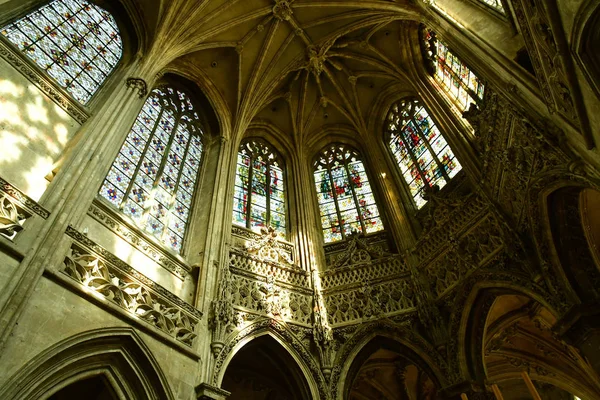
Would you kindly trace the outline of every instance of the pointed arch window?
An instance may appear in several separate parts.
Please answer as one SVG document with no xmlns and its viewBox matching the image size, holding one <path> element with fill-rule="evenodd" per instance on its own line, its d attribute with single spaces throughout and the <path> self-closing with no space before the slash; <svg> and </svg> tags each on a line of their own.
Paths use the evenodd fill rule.
<svg viewBox="0 0 600 400">
<path fill-rule="evenodd" d="M 383 226 L 371 187 L 362 161 L 358 152 L 343 144 L 335 144 L 324 149 L 319 156 L 314 165 L 314 176 L 321 218 L 324 241 L 328 243 L 343 240 L 354 231 L 367 234 L 383 230 Z"/>
<path fill-rule="evenodd" d="M 80 103 L 86 104 L 121 60 L 123 46 L 121 37 L 115 20 L 111 14 L 99 7 L 84 0 L 54 0 L 30 14 L 2 28 L 1 33 L 23 53 L 63 87 Z"/>
<path fill-rule="evenodd" d="M 100 194 L 139 226 L 176 251 L 180 253 L 189 218 L 193 196 L 203 152 L 202 138 L 203 134 L 198 115 L 188 96 L 183 92 L 170 88 L 161 88 L 153 91 L 144 104 L 100 190 Z"/>
<path fill-rule="evenodd" d="M 479 77 L 450 50 L 446 44 L 439 40 L 436 35 L 432 30 L 425 28 L 423 31 L 423 47 L 425 51 L 425 58 L 429 59 L 433 64 L 433 70 L 431 71 L 435 79 L 440 85 L 444 92 L 460 115 L 469 109 L 471 103 L 478 104 L 483 100 L 485 87 Z"/>
<path fill-rule="evenodd" d="M 270 146 L 261 140 L 255 138 L 243 142 L 239 149 L 237 162 L 233 214 L 233 223 L 250 229 L 255 229 L 269 225 L 279 233 L 285 236 L 286 232 L 286 215 L 284 177 L 284 170 L 281 158 Z"/>
<path fill-rule="evenodd" d="M 421 208 L 426 202 L 423 196 L 426 189 L 436 186 L 440 188 L 450 181 L 460 170 L 461 166 L 449 145 L 435 124 L 424 106 L 416 99 L 404 99 L 393 105 L 388 114 L 386 121 L 386 133 L 388 137 L 390 149 L 410 190 L 417 207 Z"/>
</svg>

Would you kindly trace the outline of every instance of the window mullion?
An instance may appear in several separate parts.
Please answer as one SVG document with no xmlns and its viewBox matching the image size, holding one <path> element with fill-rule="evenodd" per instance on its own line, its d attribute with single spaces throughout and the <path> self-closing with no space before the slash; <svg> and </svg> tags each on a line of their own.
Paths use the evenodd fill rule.
<svg viewBox="0 0 600 400">
<path fill-rule="evenodd" d="M 428 139 L 426 138 L 424 133 L 418 124 L 413 115 L 411 119 L 419 135 L 424 142 L 428 150 L 432 156 L 433 162 L 437 162 L 436 163 L 440 169 L 445 180 L 448 182 L 450 179 L 445 171 L 444 165 L 440 161 L 430 144 Z M 439 134 L 441 135 L 441 131 Z"/>
<path fill-rule="evenodd" d="M 342 235 L 342 240 L 345 239 L 345 236 L 343 228 L 341 211 L 338 202 L 338 198 L 337 193 L 335 190 L 335 185 L 333 181 L 333 175 L 331 167 L 328 163 L 327 167 L 327 171 L 328 171 L 331 188 L 332 193 L 334 198 L 334 203 L 336 208 L 336 212 L 338 217 L 338 223 L 341 235 Z"/>
<path fill-rule="evenodd" d="M 265 181 L 266 187 L 265 186 L 266 194 L 266 223 L 269 227 L 270 225 L 271 217 L 270 219 L 271 212 L 270 208 L 271 186 L 271 176 L 270 171 L 271 171 L 270 167 L 271 167 L 270 163 L 267 163 L 266 167 L 266 177 Z"/>
<path fill-rule="evenodd" d="M 255 155 L 254 152 L 250 152 L 249 162 L 248 179 L 247 198 L 246 219 L 247 217 L 246 227 L 251 230 L 251 210 L 252 190 L 253 168 L 254 159 Z"/>
<path fill-rule="evenodd" d="M 138 162 L 132 175 L 132 179 L 121 203 L 118 209 L 122 209 L 122 208 L 127 200 L 130 193 L 131 193 L 132 189 L 135 184 L 135 180 L 143 163 L 149 147 L 158 125 L 164 113 L 164 108 L 161 107 L 161 109 L 154 124 L 153 128 L 147 140 L 143 150 L 141 153 L 140 161 Z M 133 129 L 133 126 L 130 130 L 130 134 Z M 143 107 L 142 109 L 139 113 L 143 112 Z M 145 207 L 142 209 L 145 210 Z M 137 117 L 136 120 L 137 123 Z"/>
<path fill-rule="evenodd" d="M 366 229 L 358 200 L 354 187 L 354 183 L 352 180 L 348 166 L 348 160 L 345 160 L 344 167 L 347 173 L 348 181 L 348 182 L 350 186 L 354 201 L 355 207 L 356 210 L 359 218 L 359 222 L 361 226 L 361 229 L 364 234 L 366 234 Z"/>
<path fill-rule="evenodd" d="M 161 163 L 157 171 L 157 176 L 154 182 L 150 198 L 150 204 L 154 203 L 155 201 L 156 194 L 159 189 L 159 183 L 163 173 L 166 165 L 168 162 L 168 156 L 174 139 L 181 120 L 181 115 L 177 111 L 175 123 L 171 132 L 161 160 Z M 175 186 L 172 194 L 171 192 L 171 197 L 167 206 L 167 215 L 164 221 L 163 231 L 161 235 L 161 240 L 163 240 L 165 235 L 168 233 L 168 224 L 170 217 L 170 211 L 173 200 L 175 196 Z M 147 208 L 146 213 L 150 213 L 151 206 Z"/>
<path fill-rule="evenodd" d="M 409 143 L 405 134 L 404 130 L 405 126 L 399 130 L 399 134 L 400 134 L 410 157 L 414 165 L 417 170 L 417 172 L 420 176 L 424 185 L 429 187 L 429 183 L 427 182 L 426 177 L 421 168 L 418 160 L 413 150 L 407 143 Z M 408 186 L 412 182 L 407 182 Z"/>
</svg>

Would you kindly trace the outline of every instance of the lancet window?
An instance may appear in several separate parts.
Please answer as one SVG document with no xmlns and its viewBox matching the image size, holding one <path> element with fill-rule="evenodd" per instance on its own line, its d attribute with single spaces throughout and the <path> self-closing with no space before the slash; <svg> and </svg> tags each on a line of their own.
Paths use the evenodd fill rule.
<svg viewBox="0 0 600 400">
<path fill-rule="evenodd" d="M 314 165 L 314 176 L 321 218 L 324 241 L 328 243 L 343 240 L 354 232 L 367 234 L 383 230 L 383 226 L 371 187 L 362 161 L 358 152 L 343 144 L 335 144 L 324 149 L 319 156 Z"/>
<path fill-rule="evenodd" d="M 84 0 L 54 0 L 23 18 L 2 28 L 1 33 L 24 54 L 69 92 L 79 102 L 86 104 L 117 65 L 122 55 L 122 42 L 116 22 L 111 14 L 99 7 Z"/>
<path fill-rule="evenodd" d="M 241 143 L 237 160 L 233 215 L 233 223 L 237 225 L 252 229 L 268 226 L 273 227 L 279 234 L 286 235 L 286 214 L 283 164 L 279 155 L 267 144 L 261 140 L 254 138 Z"/>
<path fill-rule="evenodd" d="M 168 87 L 153 90 L 144 104 L 101 188 L 100 195 L 106 199 L 143 229 L 174 250 L 180 253 L 189 218 L 193 196 L 203 152 L 202 138 L 203 134 L 198 115 L 188 95 L 181 91 Z"/>
<path fill-rule="evenodd" d="M 432 62 L 433 74 L 434 78 L 440 85 L 445 93 L 459 113 L 461 113 L 469 109 L 471 103 L 479 104 L 483 98 L 484 94 L 484 85 L 476 74 L 468 67 L 450 50 L 446 44 L 437 39 L 436 33 L 428 29 L 423 29 L 423 36 L 425 53 L 425 57 Z"/>
<path fill-rule="evenodd" d="M 405 99 L 398 102 L 391 107 L 386 120 L 386 135 L 389 140 L 389 146 L 418 208 L 422 207 L 426 202 L 424 196 L 426 189 L 435 187 L 441 188 L 460 171 L 461 167 L 452 150 L 423 105 L 417 99 Z"/>
</svg>

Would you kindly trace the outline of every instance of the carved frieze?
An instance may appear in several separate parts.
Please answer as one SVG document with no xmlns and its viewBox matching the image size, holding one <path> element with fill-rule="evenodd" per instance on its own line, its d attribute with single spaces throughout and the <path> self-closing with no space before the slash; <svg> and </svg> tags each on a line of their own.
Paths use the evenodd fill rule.
<svg viewBox="0 0 600 400">
<path fill-rule="evenodd" d="M 45 219 L 49 216 L 49 212 L 40 206 L 34 201 L 0 177 L 0 235 L 10 240 L 14 239 L 19 232 L 23 230 L 23 226 L 26 220 L 36 214 Z"/>
<path fill-rule="evenodd" d="M 64 261 L 64 273 L 88 289 L 97 293 L 126 311 L 133 317 L 140 319 L 187 345 L 191 347 L 196 336 L 195 329 L 202 315 L 199 311 L 175 296 L 167 290 L 149 279 L 138 273 L 133 274 L 133 269 L 122 262 L 114 264 L 115 257 L 105 257 L 108 253 L 69 226 L 67 234 L 76 240 Z"/>
</svg>

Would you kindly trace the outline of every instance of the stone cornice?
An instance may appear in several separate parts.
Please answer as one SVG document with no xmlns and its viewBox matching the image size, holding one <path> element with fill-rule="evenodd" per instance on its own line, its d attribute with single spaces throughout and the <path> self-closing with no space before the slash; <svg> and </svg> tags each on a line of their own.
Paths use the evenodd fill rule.
<svg viewBox="0 0 600 400">
<path fill-rule="evenodd" d="M 184 279 L 192 269 L 184 260 L 179 257 L 146 239 L 144 234 L 139 233 L 137 229 L 132 227 L 121 218 L 118 214 L 107 207 L 100 200 L 95 199 L 88 211 L 88 215 L 150 258 L 155 262 L 169 271 L 181 279 Z"/>
</svg>

